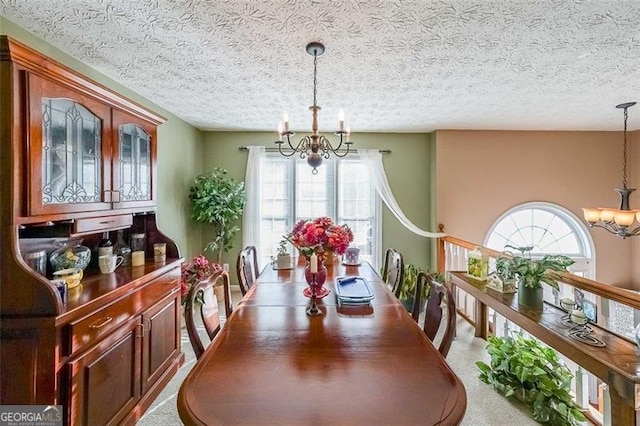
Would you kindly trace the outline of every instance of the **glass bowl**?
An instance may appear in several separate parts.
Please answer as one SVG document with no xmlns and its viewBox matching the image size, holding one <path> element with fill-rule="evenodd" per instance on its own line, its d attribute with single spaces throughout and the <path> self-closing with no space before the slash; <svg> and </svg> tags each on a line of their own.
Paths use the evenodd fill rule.
<svg viewBox="0 0 640 426">
<path fill-rule="evenodd" d="M 49 260 L 54 271 L 76 268 L 83 270 L 88 266 L 91 259 L 91 250 L 87 247 L 81 245 L 82 240 L 76 240 L 74 241 L 70 241 L 51 253 Z"/>
</svg>

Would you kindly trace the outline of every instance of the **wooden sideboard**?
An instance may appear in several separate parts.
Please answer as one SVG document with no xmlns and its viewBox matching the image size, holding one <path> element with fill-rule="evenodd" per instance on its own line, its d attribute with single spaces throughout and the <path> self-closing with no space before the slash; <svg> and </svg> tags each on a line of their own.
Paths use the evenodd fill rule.
<svg viewBox="0 0 640 426">
<path fill-rule="evenodd" d="M 9 37 L 0 36 L 0 91 L 2 102 L 0 110 L 0 181 L 0 404 L 25 405 L 63 405 L 65 425 L 133 424 L 176 372 L 184 359 L 180 344 L 180 266 L 183 261 L 176 244 L 159 230 L 156 224 L 157 160 L 156 130 L 163 118 Z M 51 267 L 43 277 L 25 263 L 21 251 L 23 244 L 34 239 L 82 237 L 86 246 L 93 248 L 104 231 L 115 241 L 115 230 L 123 230 L 126 237 L 133 233 L 146 234 L 145 266 L 122 265 L 111 274 L 100 274 L 95 264 L 88 267 L 79 286 L 69 290 L 66 302 L 51 282 Z M 153 244 L 157 242 L 167 243 L 167 261 L 153 263 Z"/>
</svg>

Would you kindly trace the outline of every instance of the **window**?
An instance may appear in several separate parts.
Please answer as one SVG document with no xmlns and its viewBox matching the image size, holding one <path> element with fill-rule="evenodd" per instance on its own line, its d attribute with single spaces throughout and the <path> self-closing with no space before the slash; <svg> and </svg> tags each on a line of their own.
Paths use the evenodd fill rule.
<svg viewBox="0 0 640 426">
<path fill-rule="evenodd" d="M 485 246 L 499 251 L 508 250 L 513 252 L 513 249 L 505 248 L 506 244 L 517 247 L 533 246 L 532 257 L 541 257 L 545 254 L 561 254 L 572 258 L 576 263 L 569 268 L 572 274 L 588 277 L 595 277 L 594 262 L 592 258 L 593 244 L 585 226 L 574 214 L 560 206 L 549 203 L 535 202 L 522 204 L 509 210 L 498 219 L 489 232 L 485 242 Z"/>
<path fill-rule="evenodd" d="M 337 224 L 348 224 L 354 234 L 354 240 L 351 246 L 360 248 L 360 258 L 374 263 L 380 256 L 379 238 L 380 230 L 381 204 L 369 177 L 368 169 L 355 155 L 342 159 L 337 158 L 325 159 L 317 174 L 312 174 L 312 170 L 305 161 L 298 157 L 286 158 L 276 154 L 268 153 L 261 168 L 260 225 L 260 256 L 262 261 L 267 261 L 273 255 L 282 236 L 289 232 L 298 220 L 324 216 L 332 217 Z"/>
</svg>

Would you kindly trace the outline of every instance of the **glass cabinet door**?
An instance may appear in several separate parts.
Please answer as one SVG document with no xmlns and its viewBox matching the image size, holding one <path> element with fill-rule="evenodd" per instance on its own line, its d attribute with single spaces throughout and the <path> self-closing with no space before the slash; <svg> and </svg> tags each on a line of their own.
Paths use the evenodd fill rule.
<svg viewBox="0 0 640 426">
<path fill-rule="evenodd" d="M 110 108 L 94 100 L 31 75 L 29 81 L 30 102 L 31 108 L 29 112 L 30 127 L 28 179 L 30 183 L 29 204 L 29 213 L 36 215 L 106 209 L 110 208 L 109 198 L 110 182 L 106 177 L 109 172 L 109 167 L 105 165 L 105 160 L 109 161 L 109 146 Z"/>
<path fill-rule="evenodd" d="M 102 120 L 82 105 L 70 99 L 58 98 L 42 98 L 42 204 L 88 203 L 99 202 L 103 193 L 101 148 L 102 142 Z"/>
<path fill-rule="evenodd" d="M 151 138 L 149 134 L 136 124 L 128 123 L 119 126 L 119 146 L 118 167 L 120 176 L 118 189 L 121 202 L 129 201 L 146 200 L 151 200 L 151 186 L 150 165 L 151 161 L 150 148 Z"/>
<path fill-rule="evenodd" d="M 155 157 L 155 127 L 135 117 L 120 111 L 114 111 L 113 116 L 114 130 L 117 129 L 117 138 L 114 143 L 117 147 L 113 161 L 114 189 L 115 207 L 124 207 L 138 205 L 151 205 L 154 199 L 153 192 L 154 178 L 153 174 Z"/>
</svg>

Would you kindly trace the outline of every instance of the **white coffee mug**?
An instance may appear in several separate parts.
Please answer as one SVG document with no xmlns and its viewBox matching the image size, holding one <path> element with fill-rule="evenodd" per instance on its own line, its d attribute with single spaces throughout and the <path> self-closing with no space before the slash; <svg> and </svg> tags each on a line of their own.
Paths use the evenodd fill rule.
<svg viewBox="0 0 640 426">
<path fill-rule="evenodd" d="M 346 251 L 344 257 L 344 263 L 349 264 L 355 265 L 359 263 L 359 252 L 360 252 L 359 248 L 352 247 L 348 247 Z"/>
<path fill-rule="evenodd" d="M 99 266 L 101 274 L 106 274 L 114 272 L 117 267 L 123 262 L 123 257 L 113 254 L 111 255 L 107 255 L 99 256 L 98 261 Z"/>
</svg>

